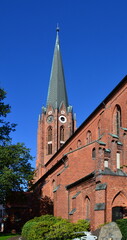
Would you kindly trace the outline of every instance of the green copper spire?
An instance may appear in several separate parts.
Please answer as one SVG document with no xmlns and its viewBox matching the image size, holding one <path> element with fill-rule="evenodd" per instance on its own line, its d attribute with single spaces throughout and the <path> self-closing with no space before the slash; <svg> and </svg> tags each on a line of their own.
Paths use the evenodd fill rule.
<svg viewBox="0 0 127 240">
<path fill-rule="evenodd" d="M 56 32 L 57 30 L 56 39 L 56 40 L 54 52 L 52 64 L 51 74 L 50 76 L 50 80 L 48 92 L 47 101 L 47 108 L 49 105 L 51 106 L 55 109 L 60 107 L 63 102 L 66 108 L 68 107 L 68 102 L 66 89 L 64 76 L 64 72 L 63 68 L 61 55 L 60 51 L 59 38 L 59 27 L 57 26 Z"/>
</svg>

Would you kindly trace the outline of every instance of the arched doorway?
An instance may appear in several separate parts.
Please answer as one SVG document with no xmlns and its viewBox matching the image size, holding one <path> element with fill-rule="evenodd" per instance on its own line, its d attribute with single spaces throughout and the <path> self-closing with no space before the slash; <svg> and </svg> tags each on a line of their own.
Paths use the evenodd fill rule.
<svg viewBox="0 0 127 240">
<path fill-rule="evenodd" d="M 125 217 L 127 217 L 127 198 L 123 192 L 121 191 L 117 193 L 114 198 L 112 204 L 112 221 L 116 221 L 117 219 L 121 219 Z"/>
<path fill-rule="evenodd" d="M 115 206 L 117 207 L 113 207 L 112 210 L 112 221 L 114 221 L 114 222 L 118 219 L 122 219 L 124 214 L 124 208 L 120 206 Z"/>
</svg>

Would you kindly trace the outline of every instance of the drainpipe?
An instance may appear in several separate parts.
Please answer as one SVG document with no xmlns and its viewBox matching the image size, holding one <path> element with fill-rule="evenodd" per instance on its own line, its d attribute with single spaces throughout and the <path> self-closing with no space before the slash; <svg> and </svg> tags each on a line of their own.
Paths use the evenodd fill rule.
<svg viewBox="0 0 127 240">
<path fill-rule="evenodd" d="M 107 206 L 107 187 L 106 185 L 105 194 L 105 205 L 104 218 L 104 223 L 106 223 L 106 218 Z"/>
<path fill-rule="evenodd" d="M 68 192 L 68 219 L 70 219 L 70 214 L 69 216 L 70 208 L 70 201 L 69 196 L 70 198 L 69 194 L 69 190 L 67 190 Z"/>
</svg>

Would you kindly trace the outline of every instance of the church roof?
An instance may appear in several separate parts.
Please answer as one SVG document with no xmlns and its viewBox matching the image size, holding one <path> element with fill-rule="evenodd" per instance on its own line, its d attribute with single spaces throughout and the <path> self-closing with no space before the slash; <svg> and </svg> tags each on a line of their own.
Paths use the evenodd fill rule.
<svg viewBox="0 0 127 240">
<path fill-rule="evenodd" d="M 57 28 L 56 42 L 55 45 L 53 59 L 52 63 L 52 67 L 51 71 L 50 80 L 48 92 L 47 101 L 47 107 L 50 106 L 51 106 L 55 109 L 58 108 L 59 109 L 63 102 L 64 104 L 67 109 L 68 105 L 68 101 L 66 89 L 64 74 L 63 66 L 62 61 L 60 50 L 59 37 L 59 33 L 58 35 L 59 29 Z"/>
</svg>

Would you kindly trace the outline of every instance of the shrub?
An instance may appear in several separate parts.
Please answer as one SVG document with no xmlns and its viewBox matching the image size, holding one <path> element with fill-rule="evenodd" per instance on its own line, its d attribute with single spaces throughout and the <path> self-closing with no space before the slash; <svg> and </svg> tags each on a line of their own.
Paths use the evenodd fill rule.
<svg viewBox="0 0 127 240">
<path fill-rule="evenodd" d="M 50 231 L 47 235 L 46 233 L 46 240 L 61 240 L 68 239 L 68 240 L 73 238 L 74 234 L 74 224 L 69 222 L 68 220 L 62 219 L 64 220 L 60 220 L 53 225 L 51 226 Z"/>
<path fill-rule="evenodd" d="M 27 221 L 23 227 L 22 232 L 22 236 L 27 239 L 29 231 L 30 231 L 30 228 L 31 230 L 36 223 L 31 221 L 31 223 L 29 220 L 28 223 Z"/>
<path fill-rule="evenodd" d="M 36 217 L 34 218 L 25 223 L 25 225 L 23 227 L 22 232 L 22 236 L 28 240 L 30 239 L 33 240 L 31 239 L 35 239 L 37 240 L 39 236 L 39 239 L 43 239 L 43 235 L 44 236 L 46 232 L 47 234 L 47 228 L 49 232 L 49 230 L 50 226 L 57 222 L 61 220 L 62 218 L 59 217 L 57 218 L 52 215 L 42 215 L 44 216 Z M 35 230 L 38 229 L 37 231 Z"/>
<path fill-rule="evenodd" d="M 36 222 L 29 231 L 27 236 L 27 240 L 44 240 L 46 239 L 45 236 L 50 230 L 50 228 L 53 223 L 54 222 L 48 221 L 44 221 L 42 222 Z"/>
<path fill-rule="evenodd" d="M 118 225 L 122 234 L 122 240 L 126 240 L 127 238 L 127 219 L 120 219 L 115 222 L 118 224 Z"/>
<path fill-rule="evenodd" d="M 23 227 L 22 232 L 22 236 L 27 240 L 65 240 L 65 239 L 69 240 L 74 238 L 75 237 L 81 236 L 81 234 L 75 234 L 75 232 L 83 231 L 87 231 L 89 228 L 89 222 L 85 220 L 80 220 L 76 223 L 71 223 L 69 220 L 63 219 L 59 217 L 55 217 L 51 215 L 46 215 L 39 217 L 35 217 L 35 218 L 28 221 Z"/>
<path fill-rule="evenodd" d="M 81 219 L 76 222 L 78 223 L 75 223 L 75 232 L 86 231 L 88 231 L 90 229 L 90 225 L 89 221 L 85 220 L 81 220 Z"/>
<path fill-rule="evenodd" d="M 36 222 L 49 221 L 54 221 L 55 223 L 58 219 L 62 219 L 60 218 L 61 217 L 57 218 L 52 215 L 50 215 L 46 214 L 48 215 L 43 215 L 39 217 L 36 217 L 28 221 L 29 222 Z"/>
<path fill-rule="evenodd" d="M 62 218 L 57 218 L 52 215 L 47 215 L 49 214 L 41 216 L 40 217 L 36 217 L 26 222 L 22 229 L 22 236 L 27 239 L 28 238 L 29 230 L 30 232 L 32 228 L 33 230 L 34 225 L 38 226 L 37 225 L 36 223 L 41 222 L 41 223 L 47 221 L 48 223 L 49 221 L 51 225 L 57 221 L 58 221 Z"/>
</svg>

